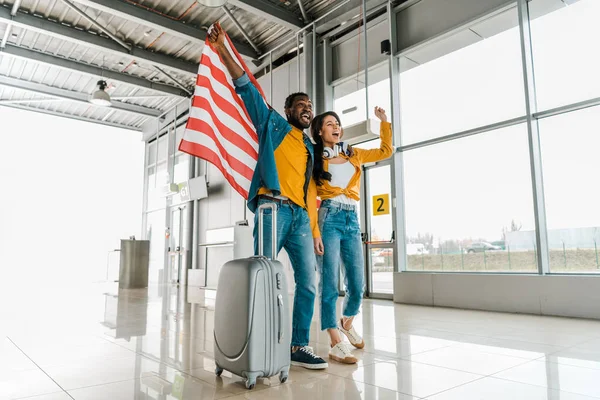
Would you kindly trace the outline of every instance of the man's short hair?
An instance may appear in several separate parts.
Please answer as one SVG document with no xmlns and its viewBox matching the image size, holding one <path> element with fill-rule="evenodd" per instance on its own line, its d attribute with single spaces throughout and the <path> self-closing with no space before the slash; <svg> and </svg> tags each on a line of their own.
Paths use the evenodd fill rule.
<svg viewBox="0 0 600 400">
<path fill-rule="evenodd" d="M 298 97 L 309 97 L 308 94 L 307 94 L 303 92 L 297 92 L 291 94 L 286 98 L 284 108 L 291 108 L 293 104 L 295 99 Z"/>
</svg>

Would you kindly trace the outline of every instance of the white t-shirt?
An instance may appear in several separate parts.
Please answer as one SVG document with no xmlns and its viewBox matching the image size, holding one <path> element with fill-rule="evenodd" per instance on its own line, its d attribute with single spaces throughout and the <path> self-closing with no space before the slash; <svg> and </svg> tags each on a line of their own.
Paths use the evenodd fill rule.
<svg viewBox="0 0 600 400">
<path fill-rule="evenodd" d="M 347 160 L 344 164 L 336 164 L 329 162 L 328 167 L 328 171 L 332 176 L 330 184 L 333 187 L 339 187 L 344 189 L 348 187 L 349 182 L 355 173 L 355 167 Z M 356 205 L 359 203 L 355 200 L 350 198 L 343 194 L 337 196 L 330 199 L 330 200 L 339 202 L 339 203 L 351 205 Z"/>
</svg>

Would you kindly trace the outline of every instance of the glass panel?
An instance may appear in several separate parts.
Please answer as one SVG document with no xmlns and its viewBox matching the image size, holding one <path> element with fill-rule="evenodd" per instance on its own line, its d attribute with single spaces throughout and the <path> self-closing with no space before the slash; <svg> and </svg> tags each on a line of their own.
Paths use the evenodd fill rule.
<svg viewBox="0 0 600 400">
<path fill-rule="evenodd" d="M 159 162 L 163 162 L 167 159 L 168 143 L 167 138 L 168 140 L 168 135 L 163 135 L 159 140 L 158 154 L 158 158 Z"/>
<path fill-rule="evenodd" d="M 233 242 L 234 238 L 234 227 L 228 227 L 226 228 L 212 229 L 206 231 L 206 243 L 232 242 Z"/>
<path fill-rule="evenodd" d="M 334 100 L 334 111 L 339 114 L 343 126 L 348 126 L 365 120 L 366 115 L 365 110 L 366 105 L 365 98 L 366 90 L 363 88 L 359 90 L 357 86 L 357 90 Z M 389 117 L 391 114 L 389 78 L 369 86 L 369 118 L 375 118 L 374 109 L 375 106 L 384 107 Z"/>
<path fill-rule="evenodd" d="M 166 198 L 164 194 L 164 186 L 168 184 L 168 175 L 166 162 L 164 162 L 158 166 L 158 176 L 155 175 L 154 167 L 149 169 L 148 180 L 148 189 L 147 210 L 154 210 L 166 207 Z"/>
<path fill-rule="evenodd" d="M 174 174 L 173 179 L 173 183 L 179 184 L 189 180 L 190 176 L 189 170 L 190 156 L 186 154 L 181 154 L 175 158 Z M 171 197 L 171 204 L 180 204 L 182 201 L 179 192 Z"/>
<path fill-rule="evenodd" d="M 434 43 L 420 50 L 420 54 L 407 54 L 421 64 L 416 67 L 402 72 L 400 76 L 400 87 L 403 145 L 450 134 L 524 115 L 525 111 L 519 29 L 515 27 L 490 37 L 484 33 L 485 29 L 472 28 L 473 32 L 467 30 L 461 33 L 476 43 L 427 62 L 427 54 L 436 50 L 439 43 Z M 503 17 L 517 21 L 517 12 L 515 7 L 507 12 Z M 485 36 L 485 41 L 477 37 L 476 30 L 480 36 Z"/>
<path fill-rule="evenodd" d="M 600 192 L 598 188 L 598 173 L 600 169 L 600 158 L 597 153 L 600 148 L 600 137 L 597 132 L 597 128 L 600 124 L 600 107 L 596 107 L 540 120 L 540 125 L 547 219 L 550 254 L 550 272 L 579 272 L 596 273 L 600 272 L 599 252 L 600 240 L 600 214 L 597 209 L 600 202 Z"/>
<path fill-rule="evenodd" d="M 148 162 L 147 160 L 148 165 L 151 165 L 155 163 L 156 159 L 156 150 L 155 143 L 151 143 L 147 145 L 148 157 Z"/>
<path fill-rule="evenodd" d="M 185 131 L 185 126 L 180 126 L 176 131 L 176 146 L 175 146 L 178 150 L 180 142 L 183 138 Z"/>
<path fill-rule="evenodd" d="M 187 154 L 183 154 L 176 157 L 175 160 L 174 175 L 173 179 L 174 183 L 180 183 L 185 181 L 190 178 L 189 169 L 189 164 L 190 158 Z"/>
<path fill-rule="evenodd" d="M 600 36 L 600 0 L 580 0 L 568 5 L 564 5 L 556 10 L 532 21 L 531 28 L 536 85 L 537 101 L 540 110 L 552 108 L 600 96 L 600 59 L 596 50 Z M 533 0 L 530 4 L 530 10 L 534 10 L 544 5 L 547 1 Z"/>
<path fill-rule="evenodd" d="M 372 292 L 377 293 L 393 293 L 393 273 L 394 269 L 393 254 L 393 248 L 371 248 L 370 250 L 372 277 L 371 276 L 372 286 Z"/>
<path fill-rule="evenodd" d="M 526 125 L 522 124 L 487 133 L 404 152 L 408 270 L 486 271 L 537 272 L 536 261 L 533 204 Z"/>
<path fill-rule="evenodd" d="M 390 205 L 391 199 L 391 169 L 389 165 L 380 167 L 376 167 L 367 169 L 367 191 L 369 198 L 367 199 L 369 206 L 368 218 L 370 218 L 370 228 L 369 241 L 391 241 L 393 230 L 391 209 Z M 373 199 L 375 196 L 380 197 L 387 195 L 387 206 L 385 203 L 385 199 L 381 200 Z"/>
<path fill-rule="evenodd" d="M 362 149 L 376 149 L 380 148 L 381 144 L 381 140 L 379 139 L 374 139 L 376 140 L 372 140 L 358 144 L 353 146 L 354 147 Z"/>
<path fill-rule="evenodd" d="M 169 256 L 168 258 L 170 267 L 169 270 L 169 278 L 172 283 L 176 283 L 179 282 L 180 276 L 180 256 L 178 252 L 181 250 L 182 240 L 181 222 L 182 214 L 182 208 L 176 208 L 171 210 L 171 225 L 169 243 Z"/>
<path fill-rule="evenodd" d="M 166 228 L 165 224 L 166 214 L 166 210 L 164 209 L 147 214 L 147 226 L 146 239 L 150 241 L 149 282 L 160 282 L 161 273 L 164 269 L 165 243 L 165 232 Z"/>
</svg>

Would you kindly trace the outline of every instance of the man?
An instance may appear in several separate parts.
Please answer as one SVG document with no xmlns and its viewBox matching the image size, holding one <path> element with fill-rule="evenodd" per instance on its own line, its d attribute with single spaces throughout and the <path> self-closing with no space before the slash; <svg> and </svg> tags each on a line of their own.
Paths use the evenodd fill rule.
<svg viewBox="0 0 600 400">
<path fill-rule="evenodd" d="M 225 45 L 225 34 L 219 24 L 215 24 L 209 35 L 209 41 L 218 53 L 233 80 L 237 92 L 241 97 L 258 134 L 259 142 L 258 161 L 249 190 L 248 207 L 255 214 L 254 241 L 255 253 L 258 253 L 258 215 L 256 211 L 259 204 L 275 203 L 278 209 L 277 220 L 277 252 L 285 248 L 291 261 L 296 282 L 292 319 L 291 364 L 311 369 L 323 369 L 328 367 L 327 362 L 314 354 L 308 343 L 316 293 L 316 262 L 313 237 L 320 238 L 316 213 L 316 185 L 311 180 L 314 152 L 312 143 L 304 131 L 309 127 L 313 117 L 312 103 L 306 93 L 294 93 L 285 100 L 285 119 L 266 105 L 259 92 L 242 69 L 235 61 Z M 271 257 L 271 235 L 265 235 L 263 254 Z M 265 233 L 271 231 L 271 218 L 265 215 L 264 224 Z"/>
</svg>

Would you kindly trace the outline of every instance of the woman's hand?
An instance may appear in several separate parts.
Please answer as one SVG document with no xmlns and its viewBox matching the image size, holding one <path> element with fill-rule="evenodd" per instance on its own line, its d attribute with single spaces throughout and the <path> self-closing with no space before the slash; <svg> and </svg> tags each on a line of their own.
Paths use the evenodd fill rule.
<svg viewBox="0 0 600 400">
<path fill-rule="evenodd" d="M 323 255 L 324 253 L 324 247 L 321 236 L 318 238 L 313 238 L 315 255 L 316 254 L 319 255 Z"/>
<path fill-rule="evenodd" d="M 375 106 L 375 115 L 383 122 L 387 122 L 387 117 L 383 108 Z"/>
</svg>

